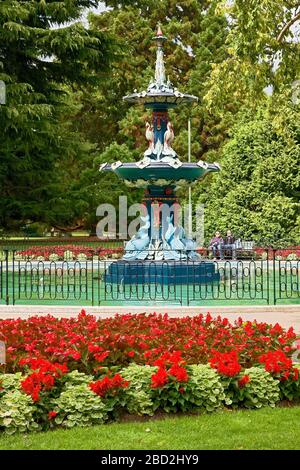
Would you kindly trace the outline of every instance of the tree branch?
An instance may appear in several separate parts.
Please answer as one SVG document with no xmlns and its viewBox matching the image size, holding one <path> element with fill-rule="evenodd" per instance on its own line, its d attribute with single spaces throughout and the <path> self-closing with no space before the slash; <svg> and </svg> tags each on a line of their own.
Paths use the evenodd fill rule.
<svg viewBox="0 0 300 470">
<path fill-rule="evenodd" d="M 298 12 L 289 22 L 285 24 L 285 25 L 280 32 L 277 37 L 277 41 L 280 42 L 282 41 L 283 37 L 285 34 L 290 28 L 297 20 L 300 20 L 300 12 Z"/>
</svg>

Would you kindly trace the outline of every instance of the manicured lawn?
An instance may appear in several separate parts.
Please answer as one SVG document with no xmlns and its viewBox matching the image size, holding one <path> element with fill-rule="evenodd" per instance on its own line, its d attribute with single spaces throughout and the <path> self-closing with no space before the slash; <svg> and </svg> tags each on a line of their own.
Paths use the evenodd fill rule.
<svg viewBox="0 0 300 470">
<path fill-rule="evenodd" d="M 232 450 L 241 449 L 300 449 L 300 406 L 291 408 L 268 408 L 252 411 L 224 411 L 210 415 L 206 415 L 183 417 L 169 417 L 165 419 L 136 422 L 117 423 L 89 428 L 78 428 L 71 430 L 59 430 L 36 434 L 8 436 L 0 435 L 0 450 L 34 449 L 43 450 L 50 449 L 133 450 L 141 449 L 148 450 L 177 450 L 228 449 Z"/>
</svg>

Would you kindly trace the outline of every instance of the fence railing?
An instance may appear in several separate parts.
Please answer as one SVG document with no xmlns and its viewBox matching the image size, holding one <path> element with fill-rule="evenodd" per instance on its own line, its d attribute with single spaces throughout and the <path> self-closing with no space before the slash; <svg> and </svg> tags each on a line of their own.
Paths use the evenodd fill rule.
<svg viewBox="0 0 300 470">
<path fill-rule="evenodd" d="M 170 261 L 145 260 L 131 261 L 108 259 L 94 256 L 80 260 L 42 260 L 19 257 L 16 251 L 4 251 L 0 260 L 0 304 L 112 305 L 145 304 L 153 305 L 161 303 L 198 306 L 293 303 L 300 303 L 300 258 L 298 250 L 282 250 L 266 249 L 266 255 L 249 259 L 228 259 L 212 261 L 207 259 Z"/>
</svg>

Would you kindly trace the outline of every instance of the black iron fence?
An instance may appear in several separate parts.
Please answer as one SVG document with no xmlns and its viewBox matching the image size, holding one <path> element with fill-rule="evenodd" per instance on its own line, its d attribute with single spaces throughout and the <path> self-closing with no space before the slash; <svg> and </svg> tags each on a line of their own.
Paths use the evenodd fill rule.
<svg viewBox="0 0 300 470">
<path fill-rule="evenodd" d="M 173 304 L 202 306 L 217 305 L 267 304 L 288 303 L 300 303 L 300 249 L 295 248 L 283 249 L 264 248 L 245 259 L 210 260 L 203 254 L 201 260 L 159 261 L 154 259 L 145 261 L 128 261 L 113 259 L 114 252 L 109 254 L 110 259 L 105 259 L 100 256 L 93 256 L 80 259 L 47 259 L 32 259 L 31 255 L 21 256 L 16 250 L 4 250 L 0 259 L 0 304 L 113 305 L 147 304 L 152 305 L 163 303 L 167 305 Z"/>
</svg>

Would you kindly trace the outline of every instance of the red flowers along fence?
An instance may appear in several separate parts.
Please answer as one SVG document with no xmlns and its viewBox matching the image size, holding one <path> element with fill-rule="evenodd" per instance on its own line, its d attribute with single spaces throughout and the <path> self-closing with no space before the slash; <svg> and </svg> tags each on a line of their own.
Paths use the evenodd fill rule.
<svg viewBox="0 0 300 470">
<path fill-rule="evenodd" d="M 124 412 L 136 414 L 152 414 L 158 409 L 168 412 L 199 410 L 212 411 L 222 406 L 234 406 L 258 407 L 267 405 L 274 406 L 280 399 L 297 400 L 300 396 L 299 368 L 291 359 L 297 355 L 297 337 L 292 328 L 285 330 L 279 325 L 238 320 L 233 325 L 225 318 L 212 318 L 210 314 L 183 318 L 171 318 L 166 315 L 120 315 L 107 319 L 98 319 L 82 311 L 77 318 L 32 317 L 26 320 L 14 319 L 0 321 L 0 339 L 6 343 L 6 364 L 1 366 L 0 383 L 0 429 L 10 432 L 44 429 L 56 426 L 71 427 L 77 425 L 90 425 L 109 420 Z"/>
</svg>

